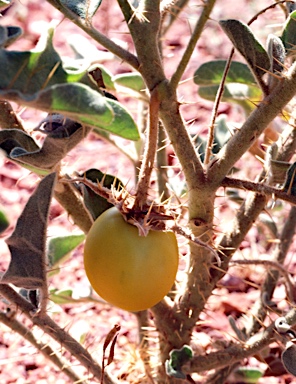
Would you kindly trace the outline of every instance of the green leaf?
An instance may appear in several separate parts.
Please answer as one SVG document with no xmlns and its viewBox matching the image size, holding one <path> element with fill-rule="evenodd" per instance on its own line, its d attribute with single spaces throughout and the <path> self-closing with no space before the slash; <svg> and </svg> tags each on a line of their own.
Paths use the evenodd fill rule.
<svg viewBox="0 0 296 384">
<path fill-rule="evenodd" d="M 259 368 L 247 367 L 240 367 L 234 371 L 233 374 L 236 383 L 237 382 L 248 384 L 253 384 L 257 383 L 259 379 L 263 376 L 263 372 Z"/>
<path fill-rule="evenodd" d="M 2 234 L 9 226 L 9 221 L 5 212 L 1 206 L 0 207 L 0 234 Z"/>
<path fill-rule="evenodd" d="M 190 346 L 186 345 L 185 345 L 180 349 L 175 349 L 171 351 L 169 355 L 170 359 L 165 362 L 165 367 L 167 375 L 173 377 L 182 379 L 186 379 L 186 375 L 182 372 L 182 365 L 183 365 L 190 360 L 193 356 L 193 352 Z"/>
<path fill-rule="evenodd" d="M 2 277 L 1 282 L 7 284 L 13 284 L 19 287 L 30 289 L 35 289 L 43 286 L 46 279 L 46 268 L 47 262 L 45 252 L 47 221 L 52 194 L 56 176 L 55 172 L 42 179 L 34 193 L 29 199 L 22 213 L 18 219 L 14 232 L 6 241 L 11 253 L 11 260 L 7 270 Z"/>
<path fill-rule="evenodd" d="M 103 0 L 60 0 L 60 3 L 64 6 L 69 9 L 74 13 L 81 18 L 89 20 L 93 17 L 100 5 L 102 1 Z"/>
<path fill-rule="evenodd" d="M 67 259 L 69 255 L 76 247 L 82 243 L 85 238 L 84 234 L 79 235 L 72 235 L 68 236 L 58 237 L 51 238 L 48 242 L 48 250 L 47 257 L 48 255 L 49 264 L 52 268 L 56 267 Z"/>
<path fill-rule="evenodd" d="M 0 64 L 7 69 L 5 76 L 0 77 L 0 98 L 14 101 L 20 104 L 50 112 L 58 112 L 77 122 L 96 128 L 102 129 L 130 140 L 139 140 L 139 134 L 135 123 L 131 116 L 122 105 L 105 97 L 97 90 L 92 89 L 95 85 L 87 75 L 86 70 L 65 69 L 60 57 L 52 45 L 52 41 L 54 29 L 50 28 L 41 38 L 35 50 L 23 52 L 9 51 L 0 48 Z M 89 81 L 89 85 L 80 83 L 84 83 Z"/>
<path fill-rule="evenodd" d="M 248 115 L 255 107 L 255 103 L 261 100 L 262 94 L 261 90 L 256 86 L 252 86 L 244 84 L 234 83 L 230 83 L 225 85 L 222 101 L 227 102 L 234 102 L 238 104 L 243 107 Z M 198 93 L 202 98 L 213 101 L 215 100 L 219 85 L 214 85 L 212 86 L 199 86 Z"/>
<path fill-rule="evenodd" d="M 105 129 L 114 119 L 114 112 L 107 103 L 105 97 L 98 92 L 83 84 L 77 83 L 70 83 L 68 84 L 58 84 L 50 87 L 33 95 L 25 95 L 13 90 L 9 91 L 4 90 L 0 91 L 0 98 L 7 99 L 23 104 L 32 108 L 36 108 L 50 112 L 58 112 L 78 122 L 92 126 L 97 126 Z"/>
<path fill-rule="evenodd" d="M 109 132 L 126 139 L 136 141 L 140 139 L 139 132 L 137 126 L 130 113 L 118 102 L 114 100 L 108 98 L 106 101 L 108 106 L 112 108 L 113 113 L 114 113 L 112 122 L 107 126 L 101 126 L 100 128 L 107 130 Z"/>
<path fill-rule="evenodd" d="M 56 289 L 50 290 L 50 300 L 57 304 L 61 305 L 63 304 L 67 304 L 75 302 L 75 299 L 73 299 L 73 290 L 69 288 L 70 289 L 58 290 Z"/>
<path fill-rule="evenodd" d="M 209 85 L 219 85 L 222 79 L 227 60 L 215 60 L 203 64 L 195 71 L 194 76 L 194 81 L 196 84 L 204 86 Z M 241 62 L 233 61 L 230 66 L 226 79 L 226 83 L 240 83 L 250 85 L 256 85 L 256 81 L 252 73 L 247 65 Z"/>
<path fill-rule="evenodd" d="M 59 290 L 57 289 L 51 289 L 50 292 L 50 300 L 57 304 L 69 304 L 73 303 L 94 302 L 102 302 L 92 296 L 92 291 L 91 287 L 83 290 L 81 290 L 81 288 L 76 289 L 68 288 Z"/>
<path fill-rule="evenodd" d="M 130 72 L 132 73 L 127 73 L 119 74 L 113 77 L 112 79 L 115 84 L 132 90 L 134 91 L 143 93 L 143 92 L 146 88 L 145 82 L 144 82 L 142 77 L 139 73 L 135 72 Z"/>
<path fill-rule="evenodd" d="M 86 71 L 83 68 L 80 72 L 76 71 L 73 79 L 73 70 L 68 72 L 63 67 L 63 62 L 59 55 L 53 47 L 52 42 L 54 32 L 54 28 L 50 27 L 41 37 L 35 49 L 30 51 L 10 51 L 3 49 L 0 50 L 0 62 L 2 67 L 6 68 L 5 75 L 0 77 L 0 90 L 7 90 L 11 89 L 19 92 L 24 97 L 29 95 L 34 96 L 39 91 L 58 83 L 64 83 L 76 81 L 83 77 Z"/>
<path fill-rule="evenodd" d="M 82 183 L 79 183 L 78 188 L 82 194 L 85 205 L 94 220 L 98 217 L 105 211 L 113 206 L 112 204 L 108 202 L 105 198 L 96 194 L 92 189 Z M 123 186 L 122 182 L 113 175 L 105 174 L 97 169 L 89 169 L 78 176 L 83 177 L 95 183 L 101 183 L 105 187 L 111 189 L 111 187 L 118 189 L 122 188 Z"/>
<path fill-rule="evenodd" d="M 245 24 L 237 20 L 230 19 L 228 20 L 223 20 L 219 22 L 220 25 L 231 41 L 236 49 L 238 50 L 245 59 L 253 72 L 256 78 L 256 79 L 260 80 L 264 74 L 270 70 L 271 63 L 268 55 L 264 48 L 254 35 L 250 28 Z"/>
<path fill-rule="evenodd" d="M 281 38 L 282 40 L 287 53 L 287 56 L 291 56 L 295 54 L 296 38 L 296 11 L 294 11 L 288 15 L 290 16 L 288 17 L 284 26 Z"/>
</svg>

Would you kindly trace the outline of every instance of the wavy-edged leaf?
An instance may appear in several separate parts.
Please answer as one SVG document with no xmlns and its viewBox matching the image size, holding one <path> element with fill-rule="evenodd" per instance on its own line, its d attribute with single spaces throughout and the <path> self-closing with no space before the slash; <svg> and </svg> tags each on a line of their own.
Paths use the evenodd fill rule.
<svg viewBox="0 0 296 384">
<path fill-rule="evenodd" d="M 292 12 L 291 12 L 288 17 L 284 26 L 281 38 L 287 53 L 287 56 L 291 56 L 295 54 L 296 38 L 296 10 Z"/>
<path fill-rule="evenodd" d="M 36 93 L 46 88 L 59 83 L 77 82 L 86 74 L 86 69 L 79 64 L 75 70 L 73 67 L 68 72 L 63 66 L 63 61 L 53 46 L 52 41 L 54 33 L 54 27 L 50 27 L 40 38 L 40 39 L 34 50 L 28 51 L 14 51 L 3 49 L 0 50 L 0 61 L 2 68 L 5 68 L 5 76 L 1 76 L 0 81 L 0 88 L 2 91 L 10 89 L 14 90 L 25 96 L 32 95 L 34 99 Z"/>
<path fill-rule="evenodd" d="M 59 162 L 65 157 L 68 152 L 72 149 L 85 137 L 89 130 L 81 126 L 82 125 L 72 121 L 72 125 L 74 125 L 76 130 L 68 131 L 68 134 L 61 135 L 61 133 L 58 135 L 54 133 L 46 136 L 41 148 L 33 151 L 28 151 L 24 148 L 18 147 L 13 148 L 9 154 L 9 158 L 12 160 L 22 164 L 27 168 L 39 173 L 38 170 L 45 170 L 47 173 L 54 169 Z"/>
<path fill-rule="evenodd" d="M 202 86 L 211 85 L 219 85 L 222 79 L 227 60 L 214 60 L 203 64 L 195 71 L 193 81 L 194 79 L 194 83 Z M 247 65 L 243 63 L 235 61 L 232 61 L 226 78 L 226 83 L 240 83 L 250 85 L 257 85 L 256 81 L 252 73 Z"/>
<path fill-rule="evenodd" d="M 32 137 L 25 133 L 25 132 L 18 129 L 4 129 L 0 131 L 0 148 L 5 151 L 8 156 L 9 156 L 12 150 L 16 148 L 21 148 L 26 151 L 31 152 L 37 151 L 40 149 L 39 147 Z"/>
<path fill-rule="evenodd" d="M 227 20 L 223 20 L 219 22 L 220 25 L 231 41 L 236 49 L 238 50 L 245 59 L 253 72 L 257 80 L 261 83 L 261 79 L 264 74 L 270 70 L 270 65 L 271 65 L 269 56 L 264 48 L 254 35 L 250 28 L 245 24 L 238 20 L 232 19 Z"/>
<path fill-rule="evenodd" d="M 52 194 L 56 176 L 56 173 L 52 173 L 41 180 L 37 188 L 33 194 L 29 199 L 22 213 L 18 219 L 14 232 L 6 241 L 11 253 L 11 260 L 7 270 L 2 277 L 1 283 L 11 284 L 28 289 L 34 289 L 43 287 L 46 277 L 46 237 L 47 221 Z"/>
<path fill-rule="evenodd" d="M 105 128 L 113 121 L 114 113 L 107 102 L 105 97 L 98 92 L 83 84 L 77 83 L 71 83 L 67 84 L 57 84 L 50 87 L 33 95 L 26 95 L 22 94 L 18 91 L 12 90 L 0 90 L 0 98 L 4 99 L 8 99 L 30 107 L 39 109 L 50 112 L 58 112 L 74 120 L 91 126 Z"/>
</svg>

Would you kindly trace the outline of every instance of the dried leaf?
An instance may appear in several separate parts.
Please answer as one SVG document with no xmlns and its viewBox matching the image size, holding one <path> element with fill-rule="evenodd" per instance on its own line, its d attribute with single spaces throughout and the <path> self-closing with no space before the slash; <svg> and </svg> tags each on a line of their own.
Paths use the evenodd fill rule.
<svg viewBox="0 0 296 384">
<path fill-rule="evenodd" d="M 105 339 L 103 346 L 102 368 L 102 371 L 101 384 L 103 384 L 105 367 L 112 363 L 114 356 L 114 351 L 117 338 L 119 332 L 121 327 L 117 324 L 115 324 L 113 328 L 110 330 Z M 110 343 L 111 343 L 109 356 L 107 362 L 107 364 L 105 364 L 105 356 L 106 350 Z"/>
</svg>

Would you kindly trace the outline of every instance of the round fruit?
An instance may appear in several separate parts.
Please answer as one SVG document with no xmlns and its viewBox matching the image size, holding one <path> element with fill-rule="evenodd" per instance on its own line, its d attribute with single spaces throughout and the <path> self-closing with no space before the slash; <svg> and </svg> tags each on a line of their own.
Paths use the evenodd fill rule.
<svg viewBox="0 0 296 384">
<path fill-rule="evenodd" d="M 84 265 L 87 276 L 94 290 L 106 301 L 120 308 L 131 311 L 138 311 L 146 309 L 158 303 L 170 290 L 174 282 L 178 267 L 178 247 L 176 238 L 173 232 L 150 231 L 146 237 L 140 236 L 136 227 L 126 222 L 117 208 L 112 207 L 97 218 L 87 235 L 84 250 Z"/>
</svg>

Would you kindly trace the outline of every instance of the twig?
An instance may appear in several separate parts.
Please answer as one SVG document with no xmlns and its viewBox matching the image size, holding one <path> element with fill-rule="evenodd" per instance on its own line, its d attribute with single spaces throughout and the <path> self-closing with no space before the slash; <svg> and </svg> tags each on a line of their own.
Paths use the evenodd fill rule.
<svg viewBox="0 0 296 384">
<path fill-rule="evenodd" d="M 178 17 L 181 12 L 185 7 L 187 4 L 189 0 L 177 0 L 170 5 L 169 9 L 165 9 L 165 12 L 168 13 L 168 21 L 163 24 L 165 24 L 163 28 L 162 29 L 162 36 L 164 36 L 168 31 Z"/>
<path fill-rule="evenodd" d="M 198 40 L 201 34 L 204 29 L 205 24 L 208 20 L 211 12 L 215 4 L 216 0 L 209 0 L 204 2 L 204 7 L 202 12 L 196 24 L 190 39 L 188 43 L 181 59 L 176 70 L 171 79 L 170 82 L 172 89 L 176 89 L 182 76 L 185 71 L 187 66 L 196 46 Z"/>
<path fill-rule="evenodd" d="M 61 328 L 47 315 L 40 317 L 35 312 L 35 307 L 28 301 L 19 295 L 16 291 L 6 284 L 0 284 L 0 294 L 11 303 L 15 304 L 24 314 L 27 317 L 31 320 L 33 324 L 37 326 L 50 336 L 68 351 L 86 368 L 88 372 L 92 374 L 97 378 L 101 378 L 102 374 L 101 366 L 94 360 L 89 352 L 78 342 L 63 329 Z M 115 378 L 111 378 L 108 374 L 104 374 L 104 384 L 117 384 L 118 382 Z"/>
<path fill-rule="evenodd" d="M 177 225 L 173 225 L 170 229 L 180 235 L 184 237 L 190 241 L 193 242 L 198 245 L 205 248 L 211 252 L 214 256 L 216 258 L 217 264 L 220 268 L 221 264 L 221 260 L 219 256 L 215 250 L 209 245 L 196 237 L 186 229 L 181 227 Z"/>
<path fill-rule="evenodd" d="M 294 282 L 290 274 L 286 269 L 285 267 L 284 267 L 276 261 L 262 258 L 263 259 L 254 259 L 250 260 L 238 259 L 232 259 L 230 263 L 230 264 L 249 265 L 261 265 L 269 267 L 267 268 L 272 268 L 279 271 L 283 276 L 285 279 L 287 283 L 287 295 L 290 301 L 290 302 L 294 302 L 293 292 L 294 290 Z"/>
<path fill-rule="evenodd" d="M 59 357 L 55 351 L 47 344 L 45 344 L 36 339 L 33 334 L 28 328 L 18 321 L 15 317 L 3 312 L 0 312 L 0 321 L 8 327 L 13 331 L 16 332 L 29 342 L 40 352 L 49 360 L 59 368 L 64 374 L 68 376 L 71 381 L 82 383 L 86 383 L 86 380 L 84 380 L 75 373 L 71 368 L 67 366 L 70 362 L 66 362 L 63 358 Z"/>
<path fill-rule="evenodd" d="M 217 117 L 218 109 L 220 102 L 222 98 L 225 86 L 227 74 L 228 74 L 233 56 L 235 51 L 233 47 L 229 55 L 223 74 L 215 99 L 210 122 L 209 127 L 209 131 L 208 133 L 206 146 L 204 163 L 205 165 L 209 164 L 212 153 L 212 149 L 214 141 L 214 137 L 215 123 Z"/>
<path fill-rule="evenodd" d="M 140 311 L 135 313 L 135 315 L 137 319 L 138 324 L 139 342 L 139 350 L 141 358 L 142 359 L 148 381 L 152 384 L 154 383 L 154 382 L 152 374 L 152 368 L 150 359 L 149 348 L 149 324 L 150 326 L 149 317 L 149 313 L 146 309 L 145 311 Z"/>
<path fill-rule="evenodd" d="M 47 0 L 48 4 L 49 3 L 61 12 L 66 17 L 70 20 L 85 32 L 97 42 L 114 54 L 137 70 L 139 69 L 139 63 L 136 57 L 132 54 L 120 46 L 113 42 L 113 41 L 97 30 L 91 25 L 90 26 L 89 21 L 85 20 L 74 13 L 70 11 L 70 9 L 63 5 L 60 1 L 56 0 Z"/>
<path fill-rule="evenodd" d="M 169 190 L 167 186 L 168 181 L 167 166 L 168 165 L 167 158 L 167 153 L 166 148 L 165 141 L 167 138 L 165 131 L 162 124 L 160 122 L 158 132 L 158 148 L 156 157 L 157 165 L 157 173 L 158 189 L 161 200 L 162 201 L 169 199 L 170 195 Z"/>
<path fill-rule="evenodd" d="M 251 191 L 256 192 L 262 194 L 266 196 L 272 196 L 279 199 L 286 201 L 296 206 L 296 196 L 289 194 L 281 189 L 275 188 L 265 184 L 257 183 L 249 181 L 227 177 L 226 177 L 221 181 L 221 186 L 226 187 L 234 188 Z"/>
<path fill-rule="evenodd" d="M 158 118 L 159 107 L 158 86 L 151 92 L 151 96 L 149 106 L 149 125 L 147 134 L 147 138 L 145 144 L 145 149 L 142 163 L 139 175 L 139 180 L 137 186 L 135 199 L 133 209 L 141 209 L 145 205 L 147 198 L 151 175 L 153 170 L 156 152 L 157 151 L 158 133 L 158 124 L 159 116 Z"/>
<path fill-rule="evenodd" d="M 290 246 L 292 243 L 296 228 L 296 208 L 294 205 L 290 210 L 289 215 L 281 232 L 278 243 L 272 255 L 273 261 L 275 261 L 281 266 L 284 262 Z M 262 299 L 262 294 L 260 298 L 253 309 L 252 313 L 246 326 L 246 332 L 248 336 L 256 332 L 261 326 L 261 322 L 264 321 L 266 314 L 266 307 Z M 266 300 L 270 301 L 277 283 L 279 275 L 278 270 L 270 270 L 265 279 L 262 285 L 261 291 L 265 293 L 265 302 Z M 295 300 L 292 294 L 292 303 Z"/>
</svg>

